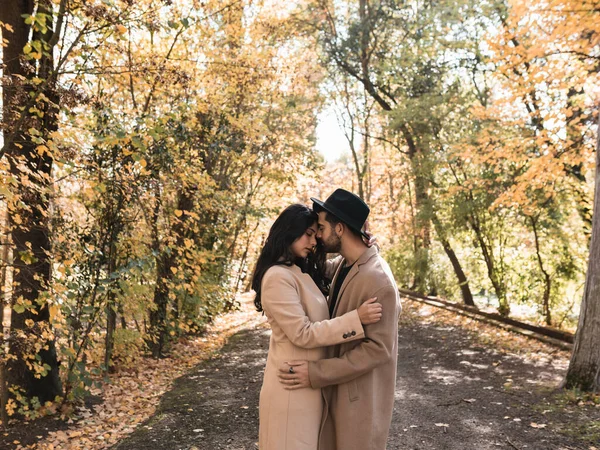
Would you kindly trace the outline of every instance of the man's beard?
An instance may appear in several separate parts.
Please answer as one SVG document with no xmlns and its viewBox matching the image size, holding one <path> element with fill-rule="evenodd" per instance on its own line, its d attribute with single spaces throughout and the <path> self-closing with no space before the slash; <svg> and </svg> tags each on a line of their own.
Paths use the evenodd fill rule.
<svg viewBox="0 0 600 450">
<path fill-rule="evenodd" d="M 326 253 L 339 253 L 341 249 L 341 241 L 340 237 L 334 234 L 332 234 L 327 241 L 322 241 L 323 247 Z"/>
</svg>

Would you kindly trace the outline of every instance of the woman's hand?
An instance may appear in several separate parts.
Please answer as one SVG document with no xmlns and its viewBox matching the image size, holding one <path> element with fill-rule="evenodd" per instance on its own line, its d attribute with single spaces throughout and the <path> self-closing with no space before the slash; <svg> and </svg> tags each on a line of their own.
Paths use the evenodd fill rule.
<svg viewBox="0 0 600 450">
<path fill-rule="evenodd" d="M 368 241 L 363 235 L 363 240 L 368 247 L 376 246 L 379 250 L 379 246 L 377 243 L 377 237 L 370 233 L 371 232 L 366 232 L 366 233 L 369 237 Z"/>
<path fill-rule="evenodd" d="M 363 241 L 368 247 L 376 246 L 379 251 L 379 246 L 377 243 L 377 237 L 372 234 L 369 230 L 369 224 L 368 220 L 364 223 L 363 231 L 367 236 L 368 238 L 362 235 Z"/>
<path fill-rule="evenodd" d="M 381 319 L 382 315 L 382 305 L 376 302 L 377 297 L 373 297 L 364 302 L 361 306 L 357 309 L 360 321 L 364 325 L 372 324 L 377 322 Z"/>
</svg>

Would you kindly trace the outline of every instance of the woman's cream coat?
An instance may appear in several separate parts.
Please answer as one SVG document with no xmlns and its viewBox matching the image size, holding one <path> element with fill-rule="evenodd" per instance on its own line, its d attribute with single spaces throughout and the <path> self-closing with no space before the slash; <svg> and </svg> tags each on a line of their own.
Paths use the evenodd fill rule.
<svg viewBox="0 0 600 450">
<path fill-rule="evenodd" d="M 309 275 L 303 273 L 297 265 L 289 266 L 279 265 L 270 268 L 264 276 L 261 287 L 261 302 L 272 331 L 263 384 L 260 395 L 260 405 L 259 450 L 316 450 L 323 407 L 323 400 L 320 389 L 285 390 L 278 380 L 277 371 L 285 362 L 293 360 L 305 360 L 314 361 L 325 357 L 325 346 L 338 344 L 364 338 L 364 333 L 357 311 L 353 310 L 333 320 L 329 320 L 328 306 L 325 298 Z"/>
</svg>

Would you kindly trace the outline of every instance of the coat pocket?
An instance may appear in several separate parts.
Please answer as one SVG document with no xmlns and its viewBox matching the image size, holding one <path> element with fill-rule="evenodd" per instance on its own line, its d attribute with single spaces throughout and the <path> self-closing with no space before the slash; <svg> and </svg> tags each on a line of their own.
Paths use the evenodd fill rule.
<svg viewBox="0 0 600 450">
<path fill-rule="evenodd" d="M 348 391 L 350 403 L 358 400 L 359 398 L 358 388 L 356 380 L 353 380 L 348 383 Z"/>
</svg>

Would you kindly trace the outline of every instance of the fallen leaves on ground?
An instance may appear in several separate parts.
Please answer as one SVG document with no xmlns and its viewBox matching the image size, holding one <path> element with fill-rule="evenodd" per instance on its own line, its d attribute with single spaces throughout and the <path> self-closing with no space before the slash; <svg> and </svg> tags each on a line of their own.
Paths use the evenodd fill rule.
<svg viewBox="0 0 600 450">
<path fill-rule="evenodd" d="M 443 324 L 450 332 L 454 326 L 468 331 L 475 340 L 488 345 L 502 353 L 526 356 L 528 360 L 536 363 L 536 365 L 543 366 L 550 364 L 555 364 L 563 368 L 570 358 L 570 352 L 559 349 L 551 345 L 489 324 L 472 318 L 403 297 L 403 311 L 400 321 Z M 493 365 L 500 365 L 500 361 Z"/>
<path fill-rule="evenodd" d="M 36 443 L 26 447 L 18 445 L 17 449 L 53 450 L 58 449 L 73 449 L 98 450 L 108 448 L 130 433 L 154 413 L 162 395 L 169 389 L 173 381 L 210 356 L 220 349 L 231 335 L 244 328 L 255 325 L 263 321 L 262 317 L 252 309 L 251 300 L 248 296 L 241 296 L 241 310 L 217 318 L 205 334 L 196 338 L 183 340 L 174 345 L 168 358 L 157 360 L 143 357 L 134 365 L 135 369 L 110 375 L 110 381 L 91 394 L 103 396 L 103 404 L 93 406 L 92 410 L 81 408 L 77 411 L 72 428 L 68 430 L 50 432 L 48 436 Z"/>
</svg>

